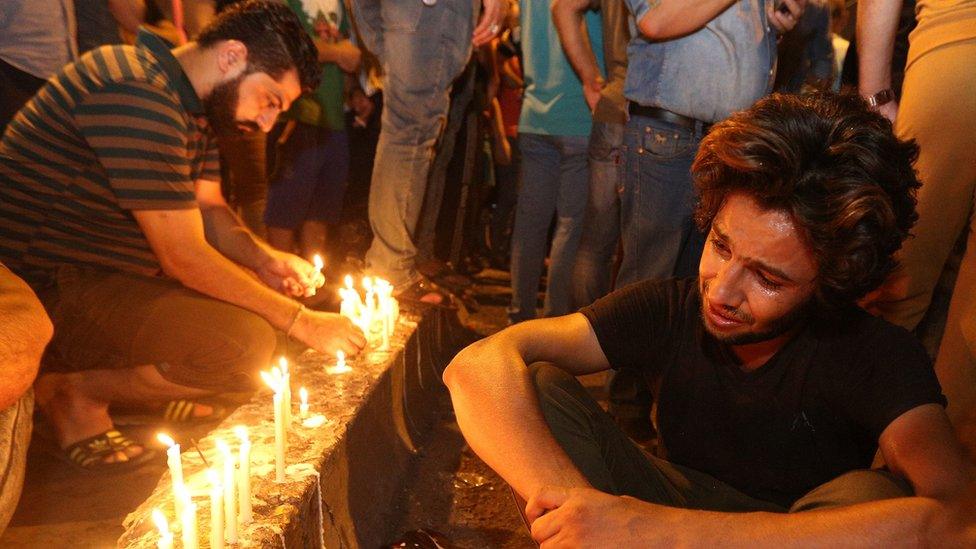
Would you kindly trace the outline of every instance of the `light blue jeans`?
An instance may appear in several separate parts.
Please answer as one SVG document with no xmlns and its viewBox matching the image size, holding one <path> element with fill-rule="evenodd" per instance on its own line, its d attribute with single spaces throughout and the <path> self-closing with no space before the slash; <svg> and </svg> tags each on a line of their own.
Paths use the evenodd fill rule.
<svg viewBox="0 0 976 549">
<path fill-rule="evenodd" d="M 624 158 L 623 191 L 621 198 L 623 257 L 616 287 L 647 279 L 665 279 L 674 276 L 688 276 L 696 272 L 704 240 L 699 236 L 692 219 L 695 197 L 690 169 L 703 135 L 702 128 L 691 129 L 664 121 L 632 115 L 625 129 L 623 154 Z"/>
<path fill-rule="evenodd" d="M 367 270 L 399 287 L 407 286 L 420 278 L 415 266 L 417 251 L 415 233 L 424 199 L 434 148 L 448 115 L 450 84 L 462 71 L 471 53 L 471 35 L 477 13 L 475 0 L 438 0 L 430 7 L 421 0 L 353 0 L 352 7 L 366 47 L 379 57 L 384 71 L 384 104 L 369 197 L 369 218 L 374 237 L 366 256 Z"/>
<path fill-rule="evenodd" d="M 588 305 L 611 290 L 611 272 L 621 230 L 620 204 L 622 161 L 621 153 L 624 130 L 624 124 L 594 121 L 589 140 L 589 195 L 583 225 L 583 229 L 572 276 L 573 299 L 572 308 L 577 309 Z"/>
<path fill-rule="evenodd" d="M 535 318 L 538 287 L 545 257 L 548 232 L 555 212 L 556 224 L 549 256 L 548 283 L 544 302 L 543 317 L 563 315 L 571 312 L 570 298 L 572 269 L 581 234 L 588 193 L 587 136 L 559 136 L 523 133 L 519 137 L 519 145 L 522 157 L 522 179 L 519 193 L 512 239 L 511 271 L 513 295 L 508 314 L 512 323 Z"/>
</svg>

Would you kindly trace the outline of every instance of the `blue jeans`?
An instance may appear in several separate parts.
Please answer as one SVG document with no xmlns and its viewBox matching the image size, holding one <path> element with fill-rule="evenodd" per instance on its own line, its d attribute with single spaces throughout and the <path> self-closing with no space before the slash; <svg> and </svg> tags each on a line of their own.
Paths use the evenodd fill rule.
<svg viewBox="0 0 976 549">
<path fill-rule="evenodd" d="M 378 56 L 384 69 L 384 104 L 369 197 L 369 218 L 374 237 L 366 256 L 367 269 L 401 287 L 420 279 L 415 267 L 417 249 L 414 238 L 422 206 L 435 144 L 446 120 L 451 83 L 464 67 L 471 51 L 471 35 L 477 13 L 474 0 L 441 0 L 429 7 L 420 0 L 352 0 L 353 10 L 366 47 Z"/>
<path fill-rule="evenodd" d="M 593 121 L 588 150 L 590 183 L 588 201 L 584 218 L 582 234 L 573 271 L 573 309 L 578 309 L 588 305 L 611 290 L 611 273 L 621 227 L 620 207 L 622 152 L 624 124 Z"/>
<path fill-rule="evenodd" d="M 587 166 L 587 136 L 558 136 L 523 133 L 519 137 L 519 145 L 522 157 L 522 180 L 518 198 L 512 241 L 511 273 L 513 294 L 508 316 L 513 323 L 535 318 L 538 287 L 545 257 L 548 232 L 554 212 L 556 215 L 556 226 L 549 257 L 548 282 L 542 316 L 557 316 L 571 312 L 570 300 L 572 268 L 582 231 L 583 216 L 586 208 L 588 179 Z"/>
<path fill-rule="evenodd" d="M 631 116 L 626 127 L 624 139 L 624 159 L 623 192 L 621 196 L 623 259 L 616 287 L 647 279 L 662 279 L 691 273 L 682 272 L 697 264 L 704 243 L 694 226 L 692 216 L 695 197 L 690 170 L 691 165 L 699 146 L 703 133 L 700 127 L 693 130 L 672 123 L 640 116 Z"/>
</svg>

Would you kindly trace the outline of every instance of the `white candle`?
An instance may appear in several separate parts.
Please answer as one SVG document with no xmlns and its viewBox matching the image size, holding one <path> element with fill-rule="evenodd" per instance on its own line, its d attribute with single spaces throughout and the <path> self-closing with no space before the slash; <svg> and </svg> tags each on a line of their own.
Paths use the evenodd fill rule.
<svg viewBox="0 0 976 549">
<path fill-rule="evenodd" d="M 300 401 L 300 418 L 304 420 L 308 417 L 309 411 L 308 396 L 308 392 L 305 387 L 301 387 L 299 391 Z"/>
<path fill-rule="evenodd" d="M 184 503 L 184 510 L 181 516 L 182 530 L 181 536 L 183 545 L 183 549 L 198 549 L 197 515 L 197 505 L 188 499 Z"/>
<path fill-rule="evenodd" d="M 361 325 L 367 340 L 367 344 L 371 343 L 373 338 L 372 334 L 374 311 L 374 299 L 375 295 L 373 285 L 373 280 L 369 277 L 363 277 L 363 286 L 366 291 L 364 304 L 361 311 Z"/>
<path fill-rule="evenodd" d="M 224 530 L 223 521 L 224 517 L 223 506 L 223 490 L 220 484 L 219 477 L 213 469 L 207 469 L 206 474 L 211 486 L 210 492 L 211 516 L 210 545 L 212 549 L 223 549 L 224 545 Z"/>
<path fill-rule="evenodd" d="M 276 392 L 273 398 L 274 405 L 275 435 L 275 460 L 276 482 L 281 483 L 285 482 L 285 430 L 283 413 L 282 408 L 282 393 Z"/>
<path fill-rule="evenodd" d="M 184 482 L 181 458 L 181 447 L 170 436 L 164 433 L 158 433 L 157 438 L 160 442 L 167 446 L 167 464 L 171 476 L 174 502 L 174 506 L 177 516 L 181 515 L 183 502 L 180 493 L 184 486 Z"/>
<path fill-rule="evenodd" d="M 170 532 L 168 523 L 163 513 L 158 508 L 154 508 L 152 512 L 152 519 L 159 531 L 160 538 L 157 542 L 158 549 L 173 549 L 173 534 Z"/>
<path fill-rule="evenodd" d="M 284 357 L 280 357 L 279 361 L 281 373 L 282 381 L 281 387 L 283 396 L 283 404 L 284 418 L 286 429 L 290 425 L 292 420 L 291 413 L 291 398 L 290 373 L 288 367 L 288 360 Z M 287 429 L 286 431 L 286 438 L 287 436 Z"/>
<path fill-rule="evenodd" d="M 240 522 L 245 525 L 253 521 L 253 515 L 251 502 L 250 463 L 251 442 L 249 439 L 248 432 L 245 426 L 242 425 L 235 428 L 235 432 L 240 439 L 239 464 L 239 484 L 238 488 L 239 498 L 239 512 Z"/>
<path fill-rule="evenodd" d="M 223 500 L 224 514 L 224 538 L 227 543 L 232 544 L 237 543 L 238 535 L 236 505 L 237 504 L 236 489 L 237 484 L 235 462 L 234 457 L 230 450 L 229 446 L 221 439 L 217 439 L 216 444 L 223 459 L 223 475 L 222 479 L 224 502 Z"/>
</svg>

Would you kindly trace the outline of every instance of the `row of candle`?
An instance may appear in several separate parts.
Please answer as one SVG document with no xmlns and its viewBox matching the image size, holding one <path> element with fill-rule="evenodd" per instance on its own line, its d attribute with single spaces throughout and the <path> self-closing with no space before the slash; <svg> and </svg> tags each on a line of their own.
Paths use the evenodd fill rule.
<svg viewBox="0 0 976 549">
<path fill-rule="evenodd" d="M 210 485 L 211 516 L 210 547 L 221 548 L 226 543 L 233 544 L 238 542 L 240 526 L 249 524 L 253 519 L 250 478 L 251 444 L 246 426 L 237 426 L 234 431 L 240 441 L 238 455 L 234 455 L 227 443 L 220 439 L 215 440 L 215 444 L 222 459 L 222 477 L 211 468 L 205 472 Z M 171 475 L 175 513 L 182 527 L 181 535 L 184 548 L 193 549 L 198 548 L 197 533 L 197 506 L 193 503 L 184 479 L 181 456 L 181 446 L 167 434 L 161 433 L 156 436 L 167 447 L 167 464 Z M 274 392 L 275 442 L 275 480 L 280 483 L 285 481 L 285 455 L 287 444 L 287 427 L 291 422 L 291 399 L 290 374 L 287 361 L 282 357 L 278 365 L 269 372 L 261 372 L 261 376 Z M 153 509 L 153 517 L 160 534 L 158 545 L 159 549 L 172 549 L 174 538 L 164 515 L 159 509 Z M 304 421 L 309 415 L 308 392 L 303 386 L 300 391 L 300 416 Z"/>
<path fill-rule="evenodd" d="M 378 278 L 364 277 L 362 283 L 365 294 L 361 295 L 353 284 L 353 278 L 347 274 L 344 279 L 345 287 L 338 289 L 341 300 L 340 315 L 347 317 L 362 329 L 370 345 L 375 345 L 381 350 L 388 350 L 390 346 L 390 340 L 395 330 L 396 322 L 399 316 L 399 303 L 392 295 L 394 289 L 388 281 Z"/>
</svg>

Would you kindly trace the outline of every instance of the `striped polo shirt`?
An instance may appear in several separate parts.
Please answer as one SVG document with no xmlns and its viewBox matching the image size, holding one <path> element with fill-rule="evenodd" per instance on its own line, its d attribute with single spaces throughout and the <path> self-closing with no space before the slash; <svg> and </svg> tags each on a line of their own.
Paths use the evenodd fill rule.
<svg viewBox="0 0 976 549">
<path fill-rule="evenodd" d="M 86 265 L 105 269 L 159 275 L 161 267 L 131 211 L 136 210 L 169 210 L 195 208 L 194 182 L 197 178 L 219 181 L 219 163 L 216 142 L 204 116 L 203 106 L 166 41 L 146 31 L 140 32 L 135 46 L 109 46 L 92 50 L 51 78 L 11 121 L 0 143 L 0 259 L 37 289 L 47 285 L 60 265 Z"/>
</svg>

